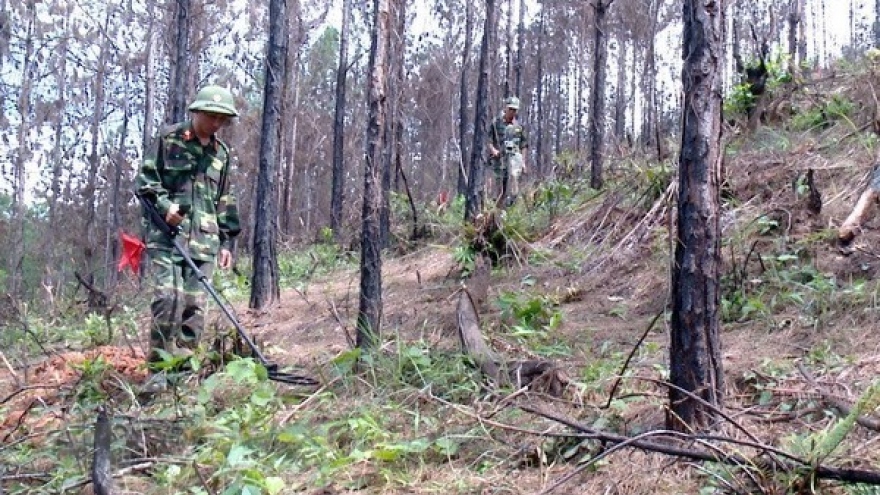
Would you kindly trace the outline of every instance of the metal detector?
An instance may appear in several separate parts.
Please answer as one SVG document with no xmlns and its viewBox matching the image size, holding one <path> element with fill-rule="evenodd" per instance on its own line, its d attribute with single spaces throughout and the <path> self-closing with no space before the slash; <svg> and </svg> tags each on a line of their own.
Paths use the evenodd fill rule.
<svg viewBox="0 0 880 495">
<path fill-rule="evenodd" d="M 156 207 L 154 203 L 143 195 L 136 194 L 151 222 L 163 232 L 171 241 L 174 247 L 193 271 L 205 289 L 212 297 L 235 328 L 238 334 L 261 364 L 267 369 L 269 379 L 275 381 L 289 384 L 313 386 L 320 383 L 313 378 L 281 371 L 278 364 L 269 362 L 246 332 L 230 309 L 223 301 L 202 271 L 198 267 L 185 249 L 178 240 L 179 228 L 168 224 Z"/>
</svg>

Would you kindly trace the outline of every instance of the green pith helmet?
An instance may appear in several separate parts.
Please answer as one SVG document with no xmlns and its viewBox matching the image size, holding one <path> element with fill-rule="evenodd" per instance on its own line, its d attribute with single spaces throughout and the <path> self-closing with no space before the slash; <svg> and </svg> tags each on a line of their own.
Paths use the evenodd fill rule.
<svg viewBox="0 0 880 495">
<path fill-rule="evenodd" d="M 504 101 L 505 108 L 511 108 L 517 110 L 518 110 L 520 106 L 520 99 L 514 96 L 511 96 L 507 98 Z"/>
<path fill-rule="evenodd" d="M 202 88 L 197 94 L 193 102 L 189 105 L 188 110 L 214 113 L 232 116 L 238 116 L 238 112 L 235 107 L 233 96 L 229 90 L 220 86 L 210 85 Z"/>
</svg>

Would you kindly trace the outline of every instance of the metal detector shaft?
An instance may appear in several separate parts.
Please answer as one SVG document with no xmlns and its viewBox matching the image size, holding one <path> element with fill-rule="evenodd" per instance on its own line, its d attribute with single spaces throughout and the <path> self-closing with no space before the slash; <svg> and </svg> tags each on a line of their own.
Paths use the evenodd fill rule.
<svg viewBox="0 0 880 495">
<path fill-rule="evenodd" d="M 171 241 L 174 248 L 184 259 L 189 268 L 194 272 L 204 288 L 212 297 L 235 328 L 238 334 L 245 342 L 253 354 L 268 371 L 269 378 L 278 381 L 297 384 L 316 384 L 317 382 L 311 378 L 279 372 L 278 365 L 269 362 L 246 332 L 233 313 L 222 300 L 219 295 L 184 247 L 180 243 L 178 238 L 179 228 L 168 224 L 164 219 L 153 202 L 141 195 L 136 195 L 150 217 L 151 222 L 159 228 Z"/>
</svg>

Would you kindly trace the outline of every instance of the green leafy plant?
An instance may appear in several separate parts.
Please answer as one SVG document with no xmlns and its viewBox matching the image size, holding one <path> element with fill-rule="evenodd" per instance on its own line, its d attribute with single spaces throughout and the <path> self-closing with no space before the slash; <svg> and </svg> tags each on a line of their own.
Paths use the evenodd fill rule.
<svg viewBox="0 0 880 495">
<path fill-rule="evenodd" d="M 813 105 L 794 115 L 790 122 L 790 126 L 793 130 L 802 131 L 810 130 L 828 126 L 836 121 L 843 120 L 848 121 L 855 107 L 854 103 L 841 94 L 833 94 L 831 98 L 817 105 Z"/>
<path fill-rule="evenodd" d="M 475 268 L 476 256 L 476 252 L 472 245 L 468 245 L 460 244 L 455 246 L 452 253 L 453 259 L 461 274 L 463 279 L 472 274 Z"/>
<path fill-rule="evenodd" d="M 554 329 L 561 323 L 562 314 L 556 309 L 557 303 L 548 296 L 544 295 L 532 296 L 514 292 L 504 292 L 499 296 L 498 304 L 502 312 L 502 317 L 513 321 L 523 327 L 534 329 Z"/>
</svg>

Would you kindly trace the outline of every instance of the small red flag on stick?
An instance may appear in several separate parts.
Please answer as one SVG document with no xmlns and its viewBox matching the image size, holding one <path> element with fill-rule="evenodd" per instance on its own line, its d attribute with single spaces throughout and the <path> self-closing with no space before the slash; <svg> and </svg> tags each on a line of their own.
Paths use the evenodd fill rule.
<svg viewBox="0 0 880 495">
<path fill-rule="evenodd" d="M 126 266 L 130 267 L 134 274 L 139 274 L 140 266 L 140 262 L 145 245 L 139 238 L 120 232 L 123 247 L 121 256 L 117 268 L 120 272 L 124 270 Z"/>
</svg>

